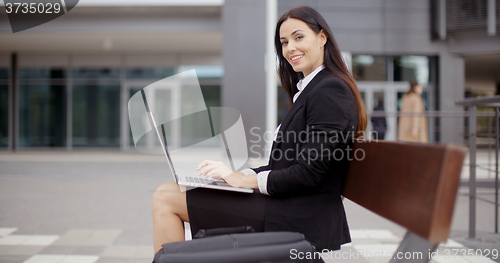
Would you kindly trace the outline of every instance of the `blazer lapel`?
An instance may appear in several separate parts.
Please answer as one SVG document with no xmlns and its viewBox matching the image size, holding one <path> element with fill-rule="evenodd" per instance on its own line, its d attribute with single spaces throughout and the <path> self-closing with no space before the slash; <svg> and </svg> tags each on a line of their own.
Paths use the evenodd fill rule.
<svg viewBox="0 0 500 263">
<path fill-rule="evenodd" d="M 289 110 L 286 115 L 282 122 L 276 141 L 280 143 L 281 139 L 280 136 L 283 135 L 283 131 L 285 131 L 293 117 L 298 110 L 303 107 L 306 100 L 306 98 L 308 94 L 327 74 L 323 68 L 313 79 L 312 79 L 302 92 L 296 101 Z M 273 143 L 273 149 L 275 145 Z"/>
</svg>

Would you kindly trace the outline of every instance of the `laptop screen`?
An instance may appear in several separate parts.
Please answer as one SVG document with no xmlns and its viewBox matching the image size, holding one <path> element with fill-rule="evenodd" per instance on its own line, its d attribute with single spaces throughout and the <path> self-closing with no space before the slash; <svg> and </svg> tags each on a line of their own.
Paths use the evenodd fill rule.
<svg viewBox="0 0 500 263">
<path fill-rule="evenodd" d="M 161 146 L 164 153 L 167 158 L 170 170 L 174 177 L 176 182 L 179 182 L 178 177 L 175 171 L 172 160 L 171 159 L 168 151 L 168 147 L 166 137 L 165 128 L 164 130 L 164 125 L 161 125 L 162 131 L 162 136 L 160 133 L 156 124 L 156 122 L 154 118 L 154 115 L 150 110 L 145 94 L 144 90 L 141 90 L 141 92 L 148 115 L 152 128 L 155 130 Z"/>
</svg>

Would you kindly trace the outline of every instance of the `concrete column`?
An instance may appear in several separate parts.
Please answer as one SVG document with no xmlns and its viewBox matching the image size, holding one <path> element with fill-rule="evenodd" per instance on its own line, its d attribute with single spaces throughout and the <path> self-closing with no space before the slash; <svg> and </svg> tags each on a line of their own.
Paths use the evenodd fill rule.
<svg viewBox="0 0 500 263">
<path fill-rule="evenodd" d="M 222 11 L 223 33 L 223 62 L 225 71 L 221 89 L 222 106 L 238 109 L 241 113 L 246 132 L 247 143 L 249 150 L 249 157 L 264 157 L 264 151 L 265 143 L 263 139 L 266 126 L 266 74 L 265 70 L 266 36 L 266 0 L 247 1 L 243 0 L 226 0 Z"/>
<path fill-rule="evenodd" d="M 442 52 L 439 57 L 439 90 L 440 110 L 444 112 L 457 111 L 464 111 L 463 107 L 456 106 L 455 102 L 464 98 L 465 72 L 465 67 L 464 58 L 460 56 L 446 52 Z M 464 118 L 449 117 L 445 118 L 441 118 L 440 127 L 440 143 L 455 143 L 461 145 L 464 143 L 464 138 L 463 134 L 464 130 Z"/>
</svg>

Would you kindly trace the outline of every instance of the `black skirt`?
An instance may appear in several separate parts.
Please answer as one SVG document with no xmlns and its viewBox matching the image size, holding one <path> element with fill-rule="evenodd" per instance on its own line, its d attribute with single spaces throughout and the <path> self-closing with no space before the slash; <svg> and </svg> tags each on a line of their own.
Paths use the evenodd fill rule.
<svg viewBox="0 0 500 263">
<path fill-rule="evenodd" d="M 228 227 L 251 226 L 257 232 L 264 232 L 264 224 L 266 201 L 267 196 L 262 194 L 256 189 L 253 194 L 203 188 L 196 188 L 186 191 L 186 199 L 191 230 L 193 237 L 201 229 L 207 229 Z"/>
</svg>

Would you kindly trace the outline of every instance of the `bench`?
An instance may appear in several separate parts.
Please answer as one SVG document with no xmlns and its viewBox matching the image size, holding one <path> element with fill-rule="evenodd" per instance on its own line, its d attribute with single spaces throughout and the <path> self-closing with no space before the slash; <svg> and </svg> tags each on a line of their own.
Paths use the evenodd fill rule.
<svg viewBox="0 0 500 263">
<path fill-rule="evenodd" d="M 439 243 L 446 241 L 448 237 L 458 189 L 463 162 L 466 154 L 466 148 L 452 145 L 437 145 L 380 141 L 355 141 L 353 147 L 354 158 L 350 163 L 342 195 L 363 207 L 407 229 L 407 233 L 398 248 L 397 252 L 423 252 L 424 259 L 398 260 L 393 258 L 390 262 L 429 262 L 428 253 L 435 251 Z"/>
<path fill-rule="evenodd" d="M 402 226 L 408 230 L 395 253 L 421 253 L 422 258 L 404 259 L 393 258 L 390 263 L 403 262 L 430 262 L 429 255 L 436 250 L 439 243 L 447 241 L 457 194 L 463 162 L 467 150 L 463 147 L 447 145 L 439 145 L 378 141 L 367 141 L 361 140 L 354 143 L 352 160 L 349 164 L 348 171 L 342 194 L 346 198 L 385 218 Z M 219 253 L 234 258 L 243 258 L 245 250 Z M 223 262 L 217 254 L 215 262 Z M 207 258 L 206 254 L 199 254 L 200 258 Z M 174 242 L 168 247 L 177 246 Z M 294 262 L 297 260 L 288 260 Z"/>
</svg>

